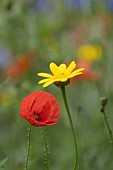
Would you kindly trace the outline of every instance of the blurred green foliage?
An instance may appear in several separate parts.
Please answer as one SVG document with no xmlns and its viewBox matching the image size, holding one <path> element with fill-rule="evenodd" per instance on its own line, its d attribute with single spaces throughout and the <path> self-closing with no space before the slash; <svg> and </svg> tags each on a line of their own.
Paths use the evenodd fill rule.
<svg viewBox="0 0 113 170">
<path fill-rule="evenodd" d="M 45 89 L 42 88 L 42 86 L 37 84 L 39 79 L 36 74 L 39 72 L 49 72 L 49 64 L 52 60 L 58 64 L 63 63 L 67 63 L 72 60 L 77 60 L 79 56 L 77 56 L 77 51 L 80 46 L 87 44 L 99 44 L 103 49 L 102 59 L 93 63 L 93 69 L 101 73 L 100 79 L 93 81 L 88 80 L 77 81 L 66 88 L 77 138 L 79 153 L 78 170 L 113 170 L 113 150 L 108 132 L 105 125 L 103 117 L 100 112 L 100 97 L 104 96 L 108 96 L 108 104 L 106 108 L 106 111 L 111 128 L 113 131 L 113 85 L 113 78 L 112 74 L 113 70 L 113 43 L 112 39 L 113 33 L 113 14 L 106 6 L 107 1 L 102 2 L 94 1 L 94 8 L 92 8 L 88 11 L 84 11 L 84 8 L 78 10 L 70 7 L 63 1 L 49 1 L 50 5 L 50 8 L 46 10 L 39 8 L 32 4 L 32 0 L 26 1 L 21 0 L 17 1 L 12 0 L 0 0 L 0 49 L 5 48 L 11 51 L 10 64 L 23 56 L 21 55 L 29 51 L 34 53 L 35 57 L 34 61 L 25 73 L 14 81 L 8 78 L 5 74 L 7 67 L 3 68 L 0 68 L 0 119 L 0 166 L 5 165 L 4 169 L 9 170 L 22 170 L 25 163 L 25 155 L 27 151 L 27 130 L 29 123 L 19 117 L 19 106 L 22 99 L 31 92 L 38 90 L 45 90 L 53 94 L 58 99 L 61 110 L 61 116 L 57 125 L 50 127 L 46 127 L 48 139 L 48 143 L 50 146 L 50 155 L 51 165 L 53 170 L 72 170 L 73 164 L 74 163 L 73 140 L 69 124 L 63 102 L 60 90 L 53 85 Z M 30 157 L 29 168 L 31 170 L 37 169 L 42 170 L 46 169 L 44 162 L 43 143 L 40 132 L 42 128 L 38 127 L 33 127 L 32 132 L 32 148 Z"/>
</svg>

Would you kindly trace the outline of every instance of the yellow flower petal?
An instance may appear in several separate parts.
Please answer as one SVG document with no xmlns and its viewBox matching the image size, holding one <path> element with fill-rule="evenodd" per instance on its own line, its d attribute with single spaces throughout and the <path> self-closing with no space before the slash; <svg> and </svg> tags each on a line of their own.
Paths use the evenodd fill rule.
<svg viewBox="0 0 113 170">
<path fill-rule="evenodd" d="M 47 73 L 38 73 L 37 75 L 42 77 L 46 77 L 49 78 L 53 77 L 53 76 Z"/>
<path fill-rule="evenodd" d="M 66 65 L 65 64 L 61 64 L 59 67 L 61 73 L 64 73 L 66 70 Z"/>
<path fill-rule="evenodd" d="M 61 74 L 59 67 L 54 63 L 50 63 L 50 69 L 53 74 L 54 75 Z"/>
<path fill-rule="evenodd" d="M 47 82 L 43 85 L 43 87 L 47 87 L 48 86 L 54 82 L 55 82 L 55 80 L 51 80 Z"/>
<path fill-rule="evenodd" d="M 79 68 L 81 69 L 78 69 L 74 71 L 70 74 L 70 78 L 71 78 L 77 75 L 83 74 L 84 68 Z"/>
<path fill-rule="evenodd" d="M 75 74 L 76 75 L 72 74 L 70 76 L 70 78 L 75 77 L 75 76 L 83 74 L 83 72 L 79 72 Z"/>
<path fill-rule="evenodd" d="M 41 84 L 46 82 L 52 79 L 44 79 L 40 81 L 39 80 L 38 84 Z"/>
<path fill-rule="evenodd" d="M 74 69 L 75 69 L 76 65 L 75 61 L 72 61 L 66 70 L 66 73 L 70 74 Z"/>
</svg>

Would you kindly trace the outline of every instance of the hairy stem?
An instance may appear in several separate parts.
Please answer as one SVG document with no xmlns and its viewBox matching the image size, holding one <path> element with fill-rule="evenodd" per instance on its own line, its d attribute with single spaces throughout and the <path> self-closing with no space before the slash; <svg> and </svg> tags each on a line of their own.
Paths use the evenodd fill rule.
<svg viewBox="0 0 113 170">
<path fill-rule="evenodd" d="M 42 129 L 42 133 L 44 144 L 45 149 L 44 147 L 45 151 L 45 161 L 47 162 L 45 162 L 47 166 L 47 170 L 50 170 L 49 159 L 49 154 L 47 141 L 46 136 L 45 128 L 43 126 Z"/>
<path fill-rule="evenodd" d="M 30 152 L 31 142 L 31 137 L 32 125 L 30 124 L 28 131 L 28 145 L 27 154 L 25 166 L 25 170 L 28 170 L 28 164 Z"/>
</svg>

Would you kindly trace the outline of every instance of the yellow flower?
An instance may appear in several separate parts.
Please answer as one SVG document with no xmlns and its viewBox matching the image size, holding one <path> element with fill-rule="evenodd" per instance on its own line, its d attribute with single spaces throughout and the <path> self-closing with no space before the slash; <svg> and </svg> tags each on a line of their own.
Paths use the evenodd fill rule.
<svg viewBox="0 0 113 170">
<path fill-rule="evenodd" d="M 60 66 L 57 66 L 55 63 L 51 62 L 50 65 L 50 69 L 53 75 L 46 73 L 39 73 L 36 75 L 43 77 L 44 77 L 46 78 L 38 82 L 38 84 L 42 84 L 44 83 L 43 87 L 46 87 L 53 83 L 54 83 L 58 86 L 65 85 L 69 84 L 70 77 L 71 78 L 75 76 L 79 75 L 83 73 L 84 68 L 80 68 L 75 70 L 76 65 L 75 61 L 72 61 L 68 67 L 67 68 L 65 64 L 60 64 Z"/>
<path fill-rule="evenodd" d="M 0 105 L 5 107 L 6 106 L 10 105 L 12 101 L 11 100 L 9 96 L 4 94 L 5 93 L 0 92 Z"/>
<path fill-rule="evenodd" d="M 92 61 L 96 60 L 101 59 L 102 54 L 102 50 L 100 46 L 96 45 L 85 45 L 81 47 L 80 47 L 78 51 L 77 56 L 78 56 L 83 59 L 90 61 Z"/>
</svg>

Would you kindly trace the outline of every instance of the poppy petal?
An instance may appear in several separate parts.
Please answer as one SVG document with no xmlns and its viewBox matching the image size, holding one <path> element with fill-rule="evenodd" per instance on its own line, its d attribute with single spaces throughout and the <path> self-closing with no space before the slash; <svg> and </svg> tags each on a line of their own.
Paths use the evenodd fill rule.
<svg viewBox="0 0 113 170">
<path fill-rule="evenodd" d="M 41 113 L 39 113 L 37 114 L 38 118 L 38 121 L 41 122 L 47 122 L 49 120 L 53 113 L 53 109 L 52 104 L 48 101 L 43 107 Z"/>
</svg>

